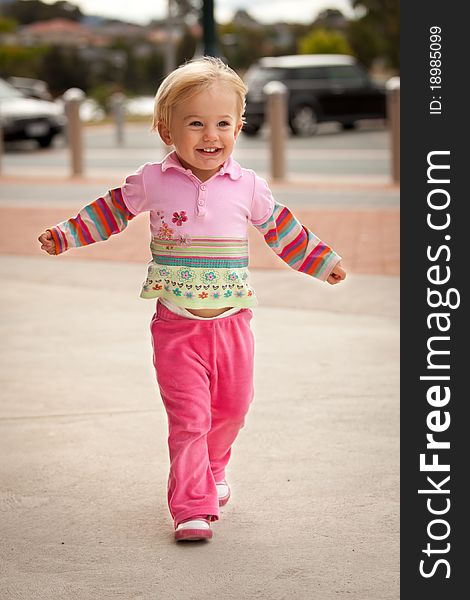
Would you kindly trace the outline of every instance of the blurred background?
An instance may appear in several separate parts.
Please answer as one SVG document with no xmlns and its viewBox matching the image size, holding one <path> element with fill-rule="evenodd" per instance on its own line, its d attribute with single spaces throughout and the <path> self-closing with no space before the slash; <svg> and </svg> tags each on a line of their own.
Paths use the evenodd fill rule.
<svg viewBox="0 0 470 600">
<path fill-rule="evenodd" d="M 0 415 L 2 576 L 1 599 L 169 599 L 286 600 L 397 600 L 399 590 L 399 0 L 144 0 L 80 1 L 0 0 L 0 236 L 1 388 Z M 349 276 L 340 286 L 326 286 L 292 270 L 275 256 L 254 227 L 249 232 L 251 277 L 260 301 L 253 323 L 257 339 L 256 400 L 231 463 L 234 498 L 218 524 L 215 543 L 186 552 L 174 545 L 166 504 L 166 415 L 156 389 L 147 328 L 156 306 L 138 297 L 150 255 L 148 213 L 138 215 L 124 232 L 106 241 L 50 258 L 41 251 L 36 237 L 46 228 L 72 216 L 146 162 L 161 160 L 169 150 L 150 129 L 155 91 L 166 72 L 186 60 L 207 53 L 222 56 L 248 83 L 246 126 L 235 147 L 234 158 L 267 179 L 275 197 L 341 255 Z M 274 106 L 273 82 L 285 109 L 271 120 Z"/>
<path fill-rule="evenodd" d="M 220 0 L 216 2 L 199 0 L 138 0 L 130 2 L 90 0 L 65 1 L 19 0 L 0 0 L 0 76 L 26 96 L 60 102 L 63 94 L 68 88 L 80 88 L 87 96 L 80 109 L 84 121 L 102 121 L 110 117 L 112 110 L 111 95 L 118 91 L 125 95 L 127 116 L 132 119 L 146 118 L 151 112 L 155 91 L 164 75 L 182 62 L 204 53 L 221 55 L 242 77 L 260 57 L 305 54 L 345 54 L 354 56 L 376 82 L 382 82 L 399 73 L 399 0 L 268 1 Z M 0 102 L 7 96 L 6 85 L 1 85 Z"/>
</svg>

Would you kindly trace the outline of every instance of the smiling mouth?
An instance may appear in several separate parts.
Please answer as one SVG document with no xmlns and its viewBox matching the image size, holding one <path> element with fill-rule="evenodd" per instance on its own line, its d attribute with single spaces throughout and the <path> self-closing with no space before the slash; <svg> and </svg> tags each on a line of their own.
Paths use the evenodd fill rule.
<svg viewBox="0 0 470 600">
<path fill-rule="evenodd" d="M 197 149 L 198 153 L 202 154 L 206 156 L 214 156 L 221 152 L 223 148 L 218 148 L 212 147 L 214 148 L 201 148 Z"/>
</svg>

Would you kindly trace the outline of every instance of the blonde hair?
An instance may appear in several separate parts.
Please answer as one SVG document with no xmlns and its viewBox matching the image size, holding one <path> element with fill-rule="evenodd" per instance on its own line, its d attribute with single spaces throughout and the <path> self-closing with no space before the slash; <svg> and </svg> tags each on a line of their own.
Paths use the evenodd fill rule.
<svg viewBox="0 0 470 600">
<path fill-rule="evenodd" d="M 168 127 L 170 126 L 172 109 L 176 105 L 189 99 L 219 81 L 231 85 L 237 97 L 237 106 L 241 120 L 245 109 L 245 97 L 248 89 L 241 78 L 228 66 L 218 58 L 205 57 L 187 62 L 169 74 L 162 82 L 155 97 L 154 114 L 152 126 L 152 130 L 157 130 L 158 123 L 162 122 Z"/>
</svg>

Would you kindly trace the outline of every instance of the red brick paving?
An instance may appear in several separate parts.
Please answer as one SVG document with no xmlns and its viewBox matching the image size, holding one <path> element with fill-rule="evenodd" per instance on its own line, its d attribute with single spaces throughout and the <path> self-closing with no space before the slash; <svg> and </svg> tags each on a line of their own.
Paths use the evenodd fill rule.
<svg viewBox="0 0 470 600">
<path fill-rule="evenodd" d="M 293 209 L 297 217 L 309 228 L 342 255 L 345 268 L 352 273 L 384 275 L 399 275 L 399 211 L 395 209 L 306 209 Z M 43 230 L 75 214 L 81 207 L 69 207 L 37 208 L 0 206 L 0 254 L 29 255 L 42 255 L 37 238 Z M 148 216 L 140 215 L 130 223 L 126 231 L 109 239 L 106 243 L 99 243 L 64 254 L 60 259 L 105 260 L 143 262 L 150 261 Z M 261 236 L 254 228 L 250 228 L 250 268 L 288 268 L 267 246 Z"/>
</svg>

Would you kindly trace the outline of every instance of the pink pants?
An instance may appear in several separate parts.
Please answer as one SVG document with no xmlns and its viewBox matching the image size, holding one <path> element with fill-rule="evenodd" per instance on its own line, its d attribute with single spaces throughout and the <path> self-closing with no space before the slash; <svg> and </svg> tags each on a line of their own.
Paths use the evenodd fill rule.
<svg viewBox="0 0 470 600">
<path fill-rule="evenodd" d="M 151 324 L 154 361 L 160 393 L 168 416 L 168 439 L 170 462 L 170 470 L 168 484 L 168 503 L 175 525 L 190 517 L 198 515 L 211 515 L 213 520 L 220 518 L 216 484 L 224 479 L 226 466 L 231 454 L 231 447 L 245 421 L 245 417 L 253 397 L 253 368 L 254 340 L 250 325 L 252 311 L 246 308 L 229 317 L 210 320 L 195 320 L 176 315 L 159 303 Z"/>
</svg>

